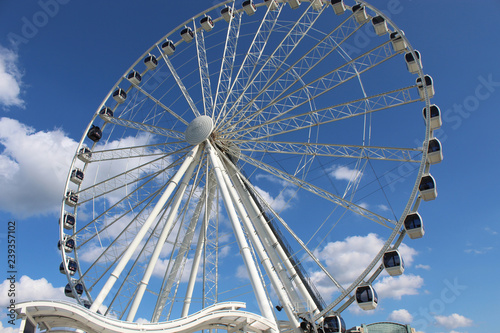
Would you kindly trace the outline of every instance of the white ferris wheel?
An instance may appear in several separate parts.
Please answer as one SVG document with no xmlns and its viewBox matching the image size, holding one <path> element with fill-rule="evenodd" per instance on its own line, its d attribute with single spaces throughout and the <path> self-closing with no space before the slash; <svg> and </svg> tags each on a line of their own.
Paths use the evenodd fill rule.
<svg viewBox="0 0 500 333">
<path fill-rule="evenodd" d="M 354 302 L 365 310 L 375 309 L 379 300 L 371 283 L 385 270 L 390 275 L 403 274 L 404 266 L 398 247 L 406 235 L 414 239 L 424 236 L 423 221 L 417 210 L 422 200 L 433 200 L 437 195 L 435 182 L 428 169 L 442 160 L 441 144 L 432 134 L 442 124 L 439 108 L 429 102 L 434 94 L 432 78 L 423 72 L 419 52 L 413 49 L 403 33 L 388 17 L 365 1 L 288 0 L 242 1 L 227 0 L 185 21 L 154 44 L 130 66 L 106 96 L 86 128 L 69 172 L 60 217 L 61 272 L 67 276 L 66 294 L 82 305 L 52 304 L 59 317 L 33 312 L 31 318 L 47 327 L 70 327 L 89 332 L 175 331 L 190 332 L 206 329 L 223 329 L 229 331 L 302 331 L 344 332 L 346 327 L 340 314 Z M 347 279 L 339 252 L 327 259 L 325 248 L 350 236 L 374 234 L 384 240 L 366 266 L 359 269 L 354 261 Z"/>
</svg>

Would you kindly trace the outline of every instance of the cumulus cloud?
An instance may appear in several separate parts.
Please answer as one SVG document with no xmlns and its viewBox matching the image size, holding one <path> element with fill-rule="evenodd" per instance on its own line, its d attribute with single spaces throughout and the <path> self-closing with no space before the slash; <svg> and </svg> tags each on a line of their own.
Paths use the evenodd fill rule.
<svg viewBox="0 0 500 333">
<path fill-rule="evenodd" d="M 5 108 L 13 106 L 20 107 L 24 107 L 24 102 L 21 98 L 22 74 L 17 65 L 18 59 L 17 54 L 10 50 L 0 46 L 0 104 Z"/>
<path fill-rule="evenodd" d="M 461 327 L 465 327 L 472 326 L 473 322 L 472 320 L 456 313 L 453 314 L 449 316 L 436 316 L 434 317 L 438 325 L 444 326 L 445 328 L 449 329 L 453 329 Z"/>
<path fill-rule="evenodd" d="M 26 217 L 38 214 L 44 214 L 57 211 L 60 205 L 65 180 L 77 143 L 73 140 L 66 136 L 64 132 L 58 129 L 51 131 L 38 131 L 16 120 L 8 118 L 0 118 L 0 143 L 4 148 L 0 155 L 0 185 L 2 189 L 0 193 L 0 210 L 8 211 L 20 217 Z"/>
<path fill-rule="evenodd" d="M 296 191 L 296 187 L 290 183 L 287 182 L 279 178 L 270 175 L 258 174 L 255 180 L 260 181 L 264 180 L 267 186 L 271 186 L 274 190 L 278 189 L 280 191 L 278 195 L 274 196 L 270 192 L 265 190 L 258 186 L 254 186 L 256 191 L 260 194 L 265 201 L 268 202 L 275 211 L 280 212 L 290 207 L 291 207 L 291 202 L 295 199 Z"/>
<path fill-rule="evenodd" d="M 382 298 L 391 298 L 395 299 L 400 300 L 402 296 L 409 295 L 414 295 L 418 294 L 419 290 L 423 285 L 424 281 L 423 278 L 417 275 L 407 274 L 395 277 L 391 276 L 385 277 L 374 285 L 374 287 L 378 294 Z"/>
<path fill-rule="evenodd" d="M 352 169 L 351 169 L 347 166 L 343 166 L 335 165 L 331 168 L 330 168 L 329 172 L 331 176 L 338 180 L 343 180 L 350 181 L 362 176 L 362 172 L 360 170 Z"/>
<path fill-rule="evenodd" d="M 429 270 L 432 268 L 428 265 L 418 264 L 420 265 L 416 265 L 415 268 L 420 269 Z"/>
<path fill-rule="evenodd" d="M 55 287 L 44 278 L 34 280 L 24 274 L 16 284 L 16 303 L 32 300 L 68 300 L 64 293 L 64 287 Z M 0 286 L 0 295 L 7 295 L 10 287 L 10 280 L 5 280 Z M 0 306 L 5 308 L 10 300 L 6 297 L 2 297 L 0 301 Z"/>
<path fill-rule="evenodd" d="M 383 245 L 385 241 L 373 232 L 365 236 L 355 236 L 349 237 L 342 241 L 330 242 L 321 250 L 315 251 L 315 255 L 322 261 L 328 270 L 336 279 L 340 283 L 345 286 L 353 282 L 364 270 L 371 262 Z M 316 271 L 311 274 L 311 278 L 315 283 L 319 291 L 328 299 L 336 289 L 322 272 Z M 417 253 L 414 249 L 402 243 L 399 249 L 407 266 L 411 265 Z M 419 277 L 419 283 L 418 288 L 422 285 L 423 279 Z M 383 293 L 385 285 L 381 285 Z M 401 289 L 406 284 L 402 282 Z M 405 293 L 402 289 L 399 293 Z M 379 290 L 376 288 L 377 292 L 380 294 Z M 399 282 L 399 279 L 394 280 Z"/>
<path fill-rule="evenodd" d="M 19 333 L 19 328 L 15 328 L 11 326 L 9 327 L 3 327 L 3 324 L 4 323 L 0 322 L 0 332 L 3 333 Z"/>
<path fill-rule="evenodd" d="M 388 320 L 400 323 L 406 324 L 410 324 L 413 320 L 413 316 L 405 309 L 398 309 L 400 310 L 395 310 L 389 315 Z"/>
</svg>

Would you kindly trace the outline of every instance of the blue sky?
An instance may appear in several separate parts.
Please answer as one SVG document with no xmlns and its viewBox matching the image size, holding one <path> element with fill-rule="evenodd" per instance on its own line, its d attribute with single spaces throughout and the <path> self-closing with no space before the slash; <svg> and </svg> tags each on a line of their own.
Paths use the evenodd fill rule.
<svg viewBox="0 0 500 333">
<path fill-rule="evenodd" d="M 114 83 L 142 53 L 162 36 L 185 20 L 218 2 L 196 0 L 188 1 L 112 1 L 87 3 L 59 0 L 56 7 L 43 5 L 51 2 L 1 1 L 0 9 L 0 186 L 3 190 L 0 196 L 1 243 L 5 244 L 8 220 L 17 220 L 17 260 L 18 278 L 22 277 L 19 298 L 25 300 L 35 295 L 39 298 L 51 298 L 61 294 L 66 281 L 58 271 L 60 257 L 56 246 L 58 238 L 57 209 L 64 189 L 63 184 L 75 147 L 92 115 Z M 372 0 L 371 4 L 390 13 L 392 18 L 422 55 L 425 72 L 434 78 L 436 95 L 432 100 L 443 111 L 443 127 L 435 133 L 444 146 L 445 160 L 431 169 L 437 181 L 439 195 L 437 200 L 422 204 L 419 210 L 426 220 L 426 234 L 423 239 L 405 242 L 411 249 L 412 262 L 407 271 L 408 279 L 399 281 L 417 286 L 406 294 L 388 296 L 375 312 L 346 311 L 345 318 L 349 326 L 387 320 L 407 321 L 423 332 L 475 332 L 489 330 L 494 323 L 492 315 L 498 312 L 498 257 L 500 231 L 497 204 L 500 182 L 497 176 L 500 142 L 499 125 L 500 79 L 498 32 L 500 3 L 494 0 L 458 1 Z M 356 248 L 356 239 L 340 239 L 336 245 L 347 252 Z M 365 244 L 379 241 L 361 231 L 358 235 Z M 15 332 L 2 314 L 2 332 Z M 386 288 L 387 277 L 381 277 L 379 288 Z M 3 296 L 5 284 L 0 287 Z"/>
</svg>

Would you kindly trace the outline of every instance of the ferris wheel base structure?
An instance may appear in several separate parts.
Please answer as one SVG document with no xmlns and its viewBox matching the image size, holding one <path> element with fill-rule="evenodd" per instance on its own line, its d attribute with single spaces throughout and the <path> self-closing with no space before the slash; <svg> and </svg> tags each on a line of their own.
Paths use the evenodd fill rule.
<svg viewBox="0 0 500 333">
<path fill-rule="evenodd" d="M 239 310 L 246 307 L 246 303 L 238 302 L 229 302 L 219 303 L 183 318 L 161 323 L 138 323 L 122 321 L 95 313 L 81 306 L 77 306 L 73 303 L 58 301 L 31 301 L 18 304 L 16 310 L 18 318 L 22 320 L 19 332 L 24 333 L 35 333 L 37 327 L 47 332 L 57 331 L 59 333 L 69 332 L 104 333 L 126 333 L 139 332 L 186 333 L 210 329 L 220 329 L 225 330 L 229 333 L 240 331 L 247 332 L 278 332 L 279 330 L 273 322 L 259 315 Z"/>
</svg>

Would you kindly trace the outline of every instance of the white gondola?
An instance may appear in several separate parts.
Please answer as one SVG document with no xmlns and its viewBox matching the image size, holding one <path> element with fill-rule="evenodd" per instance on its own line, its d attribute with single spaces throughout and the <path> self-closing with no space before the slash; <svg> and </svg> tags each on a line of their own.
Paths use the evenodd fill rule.
<svg viewBox="0 0 500 333">
<path fill-rule="evenodd" d="M 98 142 L 101 138 L 102 136 L 102 132 L 100 128 L 98 126 L 92 125 L 87 134 L 87 137 L 94 142 Z"/>
<path fill-rule="evenodd" d="M 153 55 L 148 55 L 144 60 L 144 62 L 146 66 L 149 70 L 153 70 L 157 68 L 158 62 L 157 58 Z"/>
<path fill-rule="evenodd" d="M 130 82 L 135 85 L 139 85 L 142 80 L 142 78 L 139 72 L 135 71 L 132 71 L 132 72 L 128 74 L 127 79 Z"/>
<path fill-rule="evenodd" d="M 70 190 L 66 193 L 65 202 L 68 206 L 73 207 L 74 207 L 77 205 L 78 201 L 78 194 L 77 194 Z"/>
<path fill-rule="evenodd" d="M 425 232 L 424 225 L 421 217 L 418 212 L 414 212 L 407 215 L 404 222 L 404 227 L 410 239 L 416 239 L 421 238 L 424 236 Z"/>
<path fill-rule="evenodd" d="M 430 118 L 431 116 L 430 122 L 430 126 L 432 130 L 439 129 L 442 125 L 442 121 L 441 114 L 440 110 L 438 106 L 434 104 L 430 106 Z M 425 106 L 423 109 L 423 114 L 424 120 L 426 120 L 427 112 L 426 113 L 427 109 Z"/>
<path fill-rule="evenodd" d="M 368 16 L 366 12 L 366 8 L 362 5 L 361 4 L 357 4 L 352 7 L 352 10 L 354 14 L 354 16 L 356 20 L 359 24 L 362 24 L 368 20 Z"/>
<path fill-rule="evenodd" d="M 405 32 L 401 31 L 401 35 L 399 32 L 393 32 L 390 34 L 390 38 L 393 49 L 395 52 L 399 52 L 404 50 L 407 49 L 407 45 L 405 40 L 403 37 Z"/>
<path fill-rule="evenodd" d="M 403 274 L 404 270 L 404 262 L 398 250 L 391 250 L 384 253 L 383 260 L 383 264 L 386 271 L 389 275 L 394 276 L 400 275 Z"/>
<path fill-rule="evenodd" d="M 419 187 L 420 194 L 422 198 L 424 201 L 428 201 L 436 199 L 437 195 L 436 183 L 434 179 L 431 174 L 424 174 L 421 179 Z"/>
<path fill-rule="evenodd" d="M 442 146 L 440 142 L 437 138 L 433 138 L 429 140 L 427 159 L 430 165 L 431 164 L 436 164 L 442 162 L 443 159 Z"/>
<path fill-rule="evenodd" d="M 265 3 L 269 9 L 269 10 L 273 11 L 278 9 L 278 4 L 277 0 L 264 0 Z"/>
<path fill-rule="evenodd" d="M 192 29 L 188 27 L 185 27 L 180 33 L 182 38 L 186 43 L 190 43 L 194 38 L 194 33 Z"/>
<path fill-rule="evenodd" d="M 357 304 L 364 310 L 372 310 L 376 308 L 378 304 L 378 297 L 376 292 L 373 288 L 373 287 L 369 285 L 367 286 L 360 286 L 356 288 L 355 296 Z"/>
<path fill-rule="evenodd" d="M 288 2 L 288 3 L 292 9 L 296 9 L 300 6 L 301 2 L 300 0 L 287 0 Z"/>
<path fill-rule="evenodd" d="M 168 56 L 174 55 L 176 48 L 174 44 L 173 41 L 167 39 L 162 45 L 161 47 L 164 53 Z"/>
<path fill-rule="evenodd" d="M 426 87 L 425 88 L 427 92 L 428 97 L 431 98 L 435 95 L 435 91 L 432 78 L 430 75 L 425 75 L 424 78 Z M 425 98 L 424 87 L 424 86 L 420 77 L 416 79 L 416 83 L 419 91 L 419 94 L 421 98 Z"/>
<path fill-rule="evenodd" d="M 72 258 L 68 257 L 66 259 L 66 263 L 62 262 L 61 261 L 60 268 L 60 272 L 63 274 L 65 274 L 65 268 L 67 267 L 68 272 L 71 276 L 75 274 L 78 269 L 78 265 L 76 261 Z"/>
<path fill-rule="evenodd" d="M 422 65 L 420 53 L 416 50 L 415 49 L 414 54 L 415 52 L 416 60 L 412 52 L 407 52 L 405 55 L 405 63 L 406 61 L 408 71 L 413 74 L 417 74 L 420 67 L 422 69 Z"/>
<path fill-rule="evenodd" d="M 75 246 L 75 242 L 73 238 L 71 238 L 67 235 L 65 235 L 62 242 L 61 241 L 60 239 L 58 242 L 58 249 L 61 250 L 62 246 L 64 247 L 64 251 L 67 253 L 71 253 L 73 250 Z"/>
<path fill-rule="evenodd" d="M 105 117 L 113 117 L 113 111 L 108 107 L 104 106 L 99 112 L 99 116 L 102 117 L 100 118 L 106 121 Z"/>
<path fill-rule="evenodd" d="M 214 27 L 214 24 L 210 16 L 204 16 L 200 21 L 200 23 L 203 29 L 207 32 L 211 31 Z"/>
<path fill-rule="evenodd" d="M 120 104 L 124 102 L 126 101 L 127 95 L 124 89 L 119 88 L 113 92 L 112 96 L 115 101 Z"/>
<path fill-rule="evenodd" d="M 345 12 L 346 8 L 345 4 L 344 4 L 343 0 L 331 0 L 331 3 L 333 8 L 336 15 L 341 15 Z"/>
<path fill-rule="evenodd" d="M 92 153 L 90 149 L 86 147 L 82 147 L 79 151 L 77 156 L 79 160 L 80 160 L 85 163 L 91 162 L 90 161 L 92 157 Z"/>
<path fill-rule="evenodd" d="M 342 317 L 340 316 L 327 316 L 321 324 L 319 325 L 324 333 L 345 333 L 346 331 L 346 326 L 344 321 Z"/>
<path fill-rule="evenodd" d="M 372 23 L 374 28 L 377 35 L 381 36 L 389 32 L 387 21 L 381 16 L 376 16 L 372 18 Z"/>
<path fill-rule="evenodd" d="M 242 6 L 247 15 L 251 16 L 251 15 L 255 14 L 255 13 L 257 9 L 254 3 L 253 4 L 253 0 L 247 0 L 242 3 Z"/>
<path fill-rule="evenodd" d="M 73 229 L 74 226 L 76 222 L 75 216 L 73 214 L 66 212 L 65 211 L 63 218 L 63 227 L 68 230 Z"/>
<path fill-rule="evenodd" d="M 64 289 L 65 294 L 67 297 L 76 298 L 74 294 L 70 284 L 68 283 L 65 287 L 65 291 Z M 80 283 L 79 283 L 74 286 L 75 290 L 78 295 L 82 295 L 84 290 L 83 285 Z"/>
<path fill-rule="evenodd" d="M 227 6 L 221 10 L 221 15 L 226 22 L 230 22 L 231 18 L 234 17 L 234 13 L 232 8 Z"/>
<path fill-rule="evenodd" d="M 313 9 L 316 11 L 320 11 L 322 9 L 323 5 L 323 4 L 322 0 L 311 0 L 311 4 Z"/>
<path fill-rule="evenodd" d="M 76 168 L 71 171 L 70 181 L 71 181 L 75 184 L 80 185 L 84 178 L 84 174 L 83 171 L 77 168 Z"/>
</svg>

